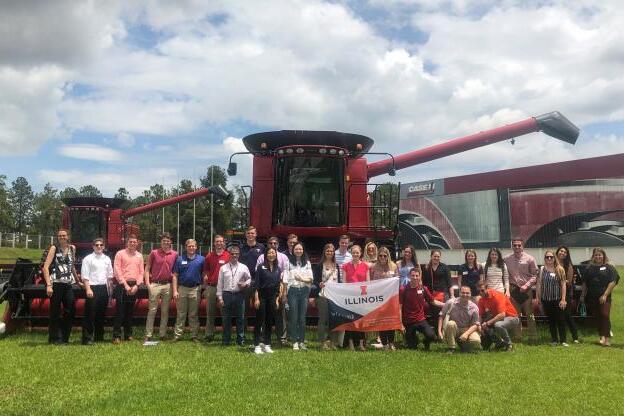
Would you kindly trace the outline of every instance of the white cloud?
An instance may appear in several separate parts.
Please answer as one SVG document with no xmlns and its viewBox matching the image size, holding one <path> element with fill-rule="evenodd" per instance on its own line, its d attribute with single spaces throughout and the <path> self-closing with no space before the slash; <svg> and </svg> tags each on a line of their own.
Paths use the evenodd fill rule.
<svg viewBox="0 0 624 416">
<path fill-rule="evenodd" d="M 61 103 L 63 94 L 62 89 L 64 80 L 67 75 L 65 70 L 53 65 L 47 65 L 26 70 L 17 70 L 10 67 L 0 65 L 0 144 L 3 154 L 21 154 L 34 153 L 43 142 L 52 137 L 60 126 L 60 121 L 57 115 L 56 110 Z"/>
<path fill-rule="evenodd" d="M 72 144 L 59 147 L 58 153 L 63 156 L 78 159 L 105 162 L 119 163 L 124 159 L 123 155 L 119 152 L 113 149 L 93 144 Z"/>
</svg>

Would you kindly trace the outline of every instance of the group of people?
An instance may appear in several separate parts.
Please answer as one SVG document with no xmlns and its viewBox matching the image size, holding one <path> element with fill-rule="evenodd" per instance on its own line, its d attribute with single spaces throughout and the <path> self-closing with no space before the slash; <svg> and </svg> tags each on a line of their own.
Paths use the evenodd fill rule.
<svg viewBox="0 0 624 416">
<path fill-rule="evenodd" d="M 255 354 L 271 353 L 273 326 L 279 344 L 286 345 L 289 337 L 293 350 L 306 350 L 306 314 L 310 301 L 318 309 L 318 340 L 326 351 L 342 347 L 365 350 L 367 337 L 374 338 L 386 349 L 395 349 L 395 331 L 383 331 L 374 334 L 352 331 L 342 332 L 329 329 L 329 304 L 323 291 L 328 282 L 347 283 L 362 282 L 393 277 L 399 278 L 401 311 L 406 347 L 416 349 L 421 341 L 426 351 L 438 336 L 452 353 L 457 347 L 470 351 L 492 347 L 510 350 L 521 335 L 520 314 L 526 316 L 529 341 L 536 342 L 537 335 L 533 310 L 540 305 L 548 319 L 552 344 L 567 346 L 566 325 L 571 329 L 573 343 L 579 340 L 571 309 L 574 269 L 567 247 L 544 252 L 544 263 L 539 269 L 533 257 L 524 251 L 522 240 L 512 240 L 513 253 L 504 258 L 498 248 L 491 249 L 485 262 L 479 264 L 475 250 L 467 250 L 458 274 L 459 297 L 456 294 L 449 267 L 442 263 L 440 250 L 433 250 L 428 263 L 423 267 L 418 263 L 414 246 L 405 246 L 396 262 L 392 261 L 390 250 L 370 242 L 363 247 L 351 243 L 349 235 L 340 235 L 337 248 L 332 242 L 324 246 L 320 260 L 312 264 L 302 242 L 294 234 L 288 235 L 286 251 L 279 251 L 279 239 L 275 236 L 268 238 L 266 246 L 258 242 L 256 228 L 248 227 L 244 244 L 226 246 L 223 236 L 215 236 L 212 250 L 205 257 L 197 252 L 197 241 L 186 240 L 183 254 L 172 250 L 172 235 L 164 232 L 160 237 L 160 247 L 150 252 L 145 263 L 139 249 L 137 236 L 129 235 L 126 248 L 117 252 L 113 261 L 105 254 L 104 239 L 93 240 L 93 252 L 83 259 L 80 276 L 75 270 L 76 256 L 67 230 L 59 229 L 57 243 L 50 247 L 42 270 L 50 303 L 49 343 L 68 343 L 75 311 L 72 283 L 80 283 L 84 288 L 86 297 L 82 331 L 82 344 L 103 341 L 105 312 L 111 295 L 115 300 L 116 308 L 112 335 L 114 345 L 133 338 L 133 317 L 139 285 L 146 285 L 149 296 L 144 342 L 155 340 L 154 321 L 160 304 L 159 340 L 167 340 L 170 301 L 174 299 L 177 313 L 172 340 L 182 340 L 188 318 L 191 341 L 200 342 L 198 311 L 202 295 L 206 302 L 206 323 L 204 341 L 214 341 L 216 312 L 221 309 L 223 346 L 232 344 L 232 319 L 236 324 L 235 343 L 245 345 L 245 309 L 252 306 L 256 313 L 253 340 Z M 603 250 L 596 247 L 583 278 L 583 289 L 580 300 L 596 318 L 601 345 L 610 346 L 610 315 L 611 293 L 620 278 Z"/>
</svg>

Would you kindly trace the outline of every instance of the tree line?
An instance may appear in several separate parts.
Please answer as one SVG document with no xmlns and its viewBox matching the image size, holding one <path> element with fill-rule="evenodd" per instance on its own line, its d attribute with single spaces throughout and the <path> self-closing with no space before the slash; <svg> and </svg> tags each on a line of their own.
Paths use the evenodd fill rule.
<svg viewBox="0 0 624 416">
<path fill-rule="evenodd" d="M 9 183 L 6 175 L 0 175 L 0 232 L 10 232 L 26 234 L 54 235 L 62 223 L 63 199 L 74 197 L 103 197 L 102 192 L 94 185 L 86 185 L 79 188 L 67 187 L 61 190 L 47 183 L 40 192 L 34 192 L 26 177 L 18 177 Z M 193 201 L 191 200 L 135 216 L 131 221 L 141 228 L 141 238 L 145 241 L 157 241 L 158 234 L 162 231 L 164 217 L 164 229 L 174 236 L 178 235 L 178 204 L 179 208 L 180 240 L 193 237 Z M 240 186 L 229 189 L 233 196 L 227 199 L 214 198 L 214 214 L 213 225 L 215 234 L 221 234 L 230 229 L 238 229 L 244 227 L 246 219 L 244 214 L 245 198 Z M 126 200 L 122 208 L 129 209 L 197 190 L 191 180 L 183 179 L 175 187 L 167 188 L 161 184 L 154 184 L 137 197 L 131 199 L 127 189 L 121 185 L 112 197 Z M 210 196 L 195 199 L 195 237 L 200 243 L 207 244 L 210 238 Z M 227 177 L 225 171 L 216 165 L 207 168 L 206 173 L 200 180 L 200 186 L 222 185 L 227 188 Z"/>
</svg>

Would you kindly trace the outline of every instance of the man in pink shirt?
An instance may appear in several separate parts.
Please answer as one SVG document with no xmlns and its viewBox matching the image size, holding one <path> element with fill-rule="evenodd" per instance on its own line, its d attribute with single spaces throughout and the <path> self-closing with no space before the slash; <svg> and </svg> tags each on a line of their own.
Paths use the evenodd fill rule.
<svg viewBox="0 0 624 416">
<path fill-rule="evenodd" d="M 536 284 L 538 269 L 534 257 L 523 251 L 523 239 L 512 239 L 512 245 L 513 253 L 505 257 L 504 260 L 508 270 L 509 276 L 511 300 L 516 311 L 521 312 L 527 319 L 527 327 L 529 334 L 529 343 L 537 343 L 537 333 L 532 303 L 533 297 L 533 288 Z"/>
<path fill-rule="evenodd" d="M 171 286 L 172 276 L 172 272 L 177 256 L 177 252 L 172 249 L 172 238 L 169 232 L 164 232 L 160 237 L 161 248 L 152 250 L 147 259 L 147 263 L 144 276 L 145 284 L 148 288 L 149 298 L 148 312 L 146 322 L 145 337 L 145 341 L 150 341 L 152 336 L 155 318 L 158 306 L 159 299 L 161 299 L 161 310 L 159 334 L 161 340 L 166 339 L 169 311 L 169 306 L 172 295 Z"/>
<path fill-rule="evenodd" d="M 125 340 L 132 340 L 132 322 L 135 302 L 139 285 L 143 283 L 144 267 L 143 256 L 137 251 L 138 243 L 138 239 L 136 235 L 129 235 L 127 241 L 127 248 L 116 253 L 114 260 L 114 271 L 116 283 L 113 293 L 116 303 L 116 312 L 113 329 L 113 344 L 121 344 L 121 326 L 123 325 Z"/>
</svg>

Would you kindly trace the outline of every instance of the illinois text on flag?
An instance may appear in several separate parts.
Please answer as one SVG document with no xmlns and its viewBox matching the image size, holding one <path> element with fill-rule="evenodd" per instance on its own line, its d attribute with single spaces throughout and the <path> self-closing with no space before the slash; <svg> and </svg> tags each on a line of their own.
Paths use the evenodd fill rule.
<svg viewBox="0 0 624 416">
<path fill-rule="evenodd" d="M 332 330 L 361 331 L 381 331 L 397 329 L 401 328 L 399 296 L 399 278 L 388 278 L 369 282 L 351 283 L 341 283 L 329 282 L 324 289 L 324 296 L 328 299 L 329 313 L 329 325 Z"/>
</svg>

